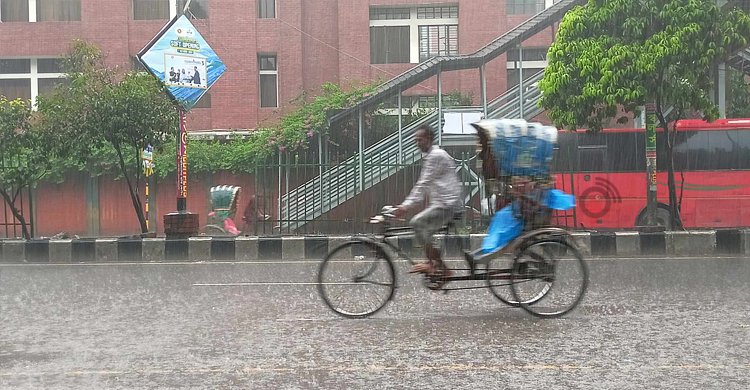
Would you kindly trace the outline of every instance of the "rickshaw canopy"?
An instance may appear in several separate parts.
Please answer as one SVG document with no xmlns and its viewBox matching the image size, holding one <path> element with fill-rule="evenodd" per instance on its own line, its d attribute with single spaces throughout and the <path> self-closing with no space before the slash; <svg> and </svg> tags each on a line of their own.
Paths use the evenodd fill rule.
<svg viewBox="0 0 750 390">
<path fill-rule="evenodd" d="M 236 213 L 237 207 L 237 198 L 241 189 L 239 186 L 227 185 L 222 185 L 218 186 L 210 187 L 210 199 L 212 211 L 216 213 L 216 217 L 222 221 L 227 218 L 232 216 Z"/>
<path fill-rule="evenodd" d="M 483 133 L 487 139 L 493 155 L 504 176 L 545 176 L 549 175 L 554 149 L 557 139 L 557 128 L 550 126 L 546 126 L 539 123 L 529 123 L 522 119 L 487 119 L 472 124 L 478 131 Z"/>
</svg>

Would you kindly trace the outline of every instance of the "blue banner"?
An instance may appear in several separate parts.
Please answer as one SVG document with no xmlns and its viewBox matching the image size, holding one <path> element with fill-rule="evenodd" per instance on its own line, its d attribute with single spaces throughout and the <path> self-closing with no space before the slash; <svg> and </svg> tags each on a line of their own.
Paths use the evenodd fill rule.
<svg viewBox="0 0 750 390">
<path fill-rule="evenodd" d="M 185 111 L 189 111 L 225 71 L 227 68 L 186 16 L 182 15 L 169 22 L 160 32 L 137 56 L 147 70 L 165 84 L 169 93 Z"/>
</svg>

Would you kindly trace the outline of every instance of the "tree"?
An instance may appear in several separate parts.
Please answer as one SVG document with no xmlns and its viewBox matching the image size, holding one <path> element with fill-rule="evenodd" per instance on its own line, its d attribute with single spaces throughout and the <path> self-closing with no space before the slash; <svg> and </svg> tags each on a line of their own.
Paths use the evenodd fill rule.
<svg viewBox="0 0 750 390">
<path fill-rule="evenodd" d="M 146 223 L 140 190 L 143 180 L 140 153 L 149 143 L 157 150 L 176 136 L 178 121 L 176 108 L 167 96 L 161 83 L 146 72 L 122 72 L 116 68 L 109 68 L 104 65 L 104 57 L 98 48 L 82 41 L 75 41 L 65 60 L 68 84 L 65 88 L 59 88 L 47 97 L 40 98 L 38 107 L 47 125 L 74 137 L 77 149 L 71 151 L 85 163 L 91 155 L 111 154 L 114 170 L 127 184 L 135 213 L 143 233 L 147 232 Z"/>
<path fill-rule="evenodd" d="M 727 112 L 727 116 L 733 118 L 745 118 L 750 117 L 750 85 L 742 72 L 728 68 L 727 74 L 729 94 L 731 98 L 728 102 Z"/>
<path fill-rule="evenodd" d="M 5 96 L 0 95 L 0 194 L 13 215 L 21 224 L 22 234 L 25 239 L 31 239 L 28 223 L 18 206 L 17 201 L 23 190 L 36 185 L 51 169 L 57 149 L 60 144 L 53 134 L 45 134 L 41 127 L 32 126 L 32 112 L 28 101 L 18 99 L 11 101 L 7 100 Z"/>
<path fill-rule="evenodd" d="M 591 131 L 600 131 L 604 121 L 617 117 L 620 108 L 631 114 L 647 103 L 655 103 L 658 123 L 668 136 L 663 137 L 667 154 L 669 200 L 673 227 L 681 227 L 674 177 L 673 150 L 676 133 L 676 121 L 688 114 L 699 113 L 708 121 L 718 117 L 718 108 L 710 99 L 713 69 L 735 51 L 746 46 L 750 35 L 750 19 L 743 11 L 723 11 L 711 0 L 589 0 L 586 5 L 570 10 L 562 20 L 556 39 L 548 53 L 548 66 L 539 87 L 542 91 L 541 105 L 548 110 L 550 119 L 558 126 L 569 129 L 586 127 Z M 675 122 L 668 123 L 667 111 L 673 109 Z M 623 116 L 617 119 L 622 122 L 628 119 Z"/>
</svg>

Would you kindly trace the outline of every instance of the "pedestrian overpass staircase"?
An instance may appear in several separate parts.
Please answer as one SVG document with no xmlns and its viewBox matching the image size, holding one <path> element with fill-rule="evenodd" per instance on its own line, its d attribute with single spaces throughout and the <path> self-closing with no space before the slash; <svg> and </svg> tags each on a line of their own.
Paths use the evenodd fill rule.
<svg viewBox="0 0 750 390">
<path fill-rule="evenodd" d="M 284 230 L 297 228 L 329 211 L 395 174 L 405 167 L 415 163 L 421 159 L 422 155 L 412 140 L 418 128 L 425 124 L 437 129 L 438 110 L 431 113 L 410 124 L 401 131 L 402 143 L 402 159 L 399 158 L 399 132 L 394 133 L 364 150 L 363 157 L 363 186 L 359 189 L 359 155 L 353 156 L 326 171 L 321 175 L 290 191 L 282 197 L 282 217 L 281 226 Z M 520 118 L 520 100 L 519 85 L 510 89 L 489 103 L 487 109 L 487 118 Z M 525 118 L 530 119 L 542 113 L 542 109 L 537 106 L 541 93 L 536 84 L 543 77 L 543 70 L 524 81 L 524 104 L 527 108 L 524 113 Z M 458 169 L 466 169 L 474 183 L 478 183 L 479 177 L 465 164 L 458 164 Z M 478 186 L 471 186 L 471 191 L 466 194 L 468 200 L 478 192 Z M 482 107 L 475 107 L 477 111 Z"/>
<path fill-rule="evenodd" d="M 437 129 L 440 112 L 436 110 L 404 128 L 365 149 L 362 156 L 362 177 L 360 181 L 360 156 L 355 155 L 327 170 L 321 175 L 287 192 L 280 200 L 280 227 L 282 231 L 294 230 L 319 217 L 397 173 L 405 167 L 415 163 L 421 159 L 421 153 L 411 140 L 419 127 L 424 124 Z M 371 108 L 393 94 L 407 89 L 443 71 L 478 68 L 556 22 L 560 21 L 567 11 L 587 0 L 561 0 L 519 25 L 470 55 L 431 58 L 378 87 L 376 91 L 353 106 L 331 118 L 332 122 L 365 108 Z M 543 71 L 530 77 L 488 103 L 486 118 L 520 118 L 530 119 L 544 112 L 537 104 L 542 94 L 537 85 L 543 75 Z M 727 64 L 750 75 L 750 47 L 735 54 Z M 466 169 L 473 183 L 479 183 L 480 179 L 466 162 L 460 162 L 457 169 Z M 471 185 L 466 202 L 479 191 L 479 185 Z M 474 107 L 476 112 L 484 107 Z"/>
</svg>

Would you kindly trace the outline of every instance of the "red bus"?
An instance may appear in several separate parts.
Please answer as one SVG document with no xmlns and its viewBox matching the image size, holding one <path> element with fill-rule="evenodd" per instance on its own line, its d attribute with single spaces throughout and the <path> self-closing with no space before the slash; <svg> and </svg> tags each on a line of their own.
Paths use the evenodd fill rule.
<svg viewBox="0 0 750 390">
<path fill-rule="evenodd" d="M 645 157 L 645 129 L 626 129 L 607 129 L 595 134 L 583 132 L 560 132 L 553 168 L 559 188 L 577 195 L 577 203 L 574 218 L 557 219 L 561 224 L 586 229 L 631 228 L 645 223 L 646 188 Z M 681 216 L 685 228 L 714 228 L 750 226 L 750 119 L 721 119 L 711 123 L 700 120 L 682 120 L 677 123 L 678 132 L 674 149 L 675 177 L 678 203 L 681 199 Z M 657 219 L 666 227 L 669 219 L 666 156 L 662 130 L 657 131 L 658 202 Z"/>
</svg>

